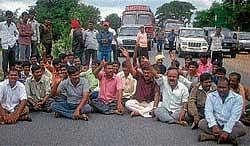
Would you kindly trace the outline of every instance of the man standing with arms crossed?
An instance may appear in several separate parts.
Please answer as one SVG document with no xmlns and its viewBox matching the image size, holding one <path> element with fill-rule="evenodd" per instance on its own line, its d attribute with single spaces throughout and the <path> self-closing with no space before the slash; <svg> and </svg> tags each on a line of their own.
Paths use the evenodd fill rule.
<svg viewBox="0 0 250 146">
<path fill-rule="evenodd" d="M 141 26 L 140 28 L 140 32 L 138 32 L 136 39 L 136 46 L 138 50 L 138 57 L 143 56 L 147 57 L 148 59 L 148 52 L 147 37 L 147 32 L 146 34 L 144 26 Z"/>
<path fill-rule="evenodd" d="M 219 64 L 219 66 L 222 66 L 223 62 L 222 46 L 222 42 L 224 38 L 224 36 L 221 32 L 221 27 L 217 27 L 216 30 L 216 32 L 215 33 L 211 35 L 211 39 L 212 41 L 211 46 L 210 50 L 211 48 L 212 57 L 211 55 L 212 59 L 211 61 L 213 64 L 213 62 L 217 60 L 217 61 Z"/>
</svg>

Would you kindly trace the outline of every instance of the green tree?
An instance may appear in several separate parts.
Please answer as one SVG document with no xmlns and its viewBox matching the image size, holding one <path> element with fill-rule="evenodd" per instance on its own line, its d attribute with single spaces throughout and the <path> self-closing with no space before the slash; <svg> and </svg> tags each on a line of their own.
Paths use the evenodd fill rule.
<svg viewBox="0 0 250 146">
<path fill-rule="evenodd" d="M 111 25 L 113 29 L 118 30 L 116 29 L 120 28 L 121 24 L 121 18 L 117 15 L 119 14 L 113 13 L 109 15 L 104 19 L 106 20 L 112 23 L 111 24 Z"/>
<path fill-rule="evenodd" d="M 100 13 L 99 9 L 92 6 L 87 6 L 81 3 L 80 4 L 80 0 L 38 0 L 35 5 L 34 8 L 37 13 L 37 18 L 39 22 L 43 22 L 46 18 L 50 18 L 52 22 L 53 28 L 53 35 L 55 39 L 59 39 L 61 37 L 65 34 L 69 34 L 70 30 L 70 21 L 75 18 L 80 20 L 84 27 L 85 25 L 86 27 L 87 20 L 90 19 L 95 20 L 96 22 L 100 21 Z"/>
<path fill-rule="evenodd" d="M 237 30 L 238 27 L 240 27 L 242 31 L 249 31 L 250 29 L 250 4 L 243 1 L 240 3 L 233 3 L 229 1 L 225 1 L 222 3 L 213 3 L 211 7 L 207 10 L 197 12 L 197 14 L 195 18 L 195 21 L 194 26 L 197 27 L 217 26 L 227 27 L 228 28 L 233 30 Z"/>
<path fill-rule="evenodd" d="M 31 7 L 30 6 L 30 10 L 35 10 L 37 14 L 36 19 L 41 23 L 43 23 L 45 19 L 49 18 L 50 19 L 51 19 L 52 24 L 53 38 L 55 41 L 53 49 L 54 55 L 56 56 L 61 52 L 67 52 L 71 50 L 71 39 L 73 39 L 69 37 L 70 29 L 71 31 L 70 23 L 72 19 L 76 19 L 80 20 L 83 27 L 86 28 L 87 22 L 90 19 L 96 22 L 96 23 L 100 21 L 100 13 L 99 9 L 92 6 L 88 6 L 83 4 L 84 3 L 80 3 L 80 0 L 37 0 L 36 5 Z"/>
<path fill-rule="evenodd" d="M 186 18 L 190 20 L 191 17 L 193 13 L 192 11 L 196 9 L 192 4 L 188 2 L 176 1 L 171 1 L 173 2 L 163 4 L 163 5 L 157 8 L 156 15 L 159 20 L 159 23 L 165 23 L 163 22 L 167 19 L 175 19 L 182 20 Z"/>
</svg>

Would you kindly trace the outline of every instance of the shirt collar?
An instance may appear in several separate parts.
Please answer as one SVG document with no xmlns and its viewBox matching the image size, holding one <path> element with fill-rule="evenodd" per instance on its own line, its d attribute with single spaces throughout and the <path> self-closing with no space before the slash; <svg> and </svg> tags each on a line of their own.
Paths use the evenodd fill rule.
<svg viewBox="0 0 250 146">
<path fill-rule="evenodd" d="M 16 83 L 14 87 L 11 87 L 9 81 L 9 79 L 6 79 L 7 84 L 6 82 L 7 86 L 8 86 L 12 89 L 18 88 L 16 87 L 18 86 L 17 83 L 19 81 L 16 81 Z"/>
<path fill-rule="evenodd" d="M 83 85 L 83 79 L 82 81 L 81 77 L 79 83 L 75 86 L 73 85 L 69 77 L 68 79 L 68 83 L 69 81 L 70 86 L 75 87 L 79 87 L 82 83 Z"/>
<path fill-rule="evenodd" d="M 4 21 L 4 24 L 7 25 L 8 25 L 7 21 Z M 10 25 L 14 25 L 13 21 L 12 23 L 11 21 Z"/>
<path fill-rule="evenodd" d="M 41 79 L 36 83 L 43 83 L 44 81 L 44 75 L 42 75 Z M 32 76 L 31 80 L 34 82 L 36 82 L 36 81 L 33 75 Z"/>
</svg>

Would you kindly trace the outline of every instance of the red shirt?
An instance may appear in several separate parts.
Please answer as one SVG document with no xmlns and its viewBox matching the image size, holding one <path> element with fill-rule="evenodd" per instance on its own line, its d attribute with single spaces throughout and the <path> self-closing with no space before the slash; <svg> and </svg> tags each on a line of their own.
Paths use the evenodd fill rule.
<svg viewBox="0 0 250 146">
<path fill-rule="evenodd" d="M 31 38 L 33 33 L 32 32 L 32 28 L 31 24 L 25 23 L 19 23 L 17 26 L 17 28 L 19 32 L 19 36 L 18 40 L 19 44 L 24 45 L 30 45 L 31 43 Z"/>
</svg>

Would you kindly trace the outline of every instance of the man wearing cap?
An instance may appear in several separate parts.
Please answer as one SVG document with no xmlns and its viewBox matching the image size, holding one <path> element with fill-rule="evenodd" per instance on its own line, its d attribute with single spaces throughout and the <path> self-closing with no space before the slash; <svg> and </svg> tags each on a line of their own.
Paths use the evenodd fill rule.
<svg viewBox="0 0 250 146">
<path fill-rule="evenodd" d="M 143 56 L 147 57 L 148 59 L 148 50 L 147 46 L 148 48 L 147 41 L 147 32 L 146 34 L 144 26 L 141 26 L 140 28 L 140 32 L 138 32 L 136 40 L 136 46 L 138 49 L 138 57 Z"/>
<path fill-rule="evenodd" d="M 97 40 L 99 44 L 98 60 L 104 60 L 110 62 L 111 62 L 111 53 L 112 49 L 111 47 L 113 38 L 113 34 L 112 33 L 108 31 L 109 27 L 109 23 L 105 21 L 103 23 L 103 30 L 99 32 L 97 36 Z"/>
<path fill-rule="evenodd" d="M 155 57 L 156 63 L 156 64 L 158 67 L 160 71 L 160 74 L 164 75 L 166 71 L 166 67 L 167 66 L 163 65 L 163 61 L 165 57 L 163 54 L 160 54 Z"/>
<path fill-rule="evenodd" d="M 80 21 L 75 19 L 71 21 L 71 26 L 74 30 L 73 31 L 72 46 L 72 52 L 75 54 L 73 55 L 79 57 L 79 58 L 81 62 L 81 64 L 82 64 L 84 60 L 83 57 L 85 57 L 84 54 L 84 46 L 83 31 L 81 27 Z"/>
</svg>

